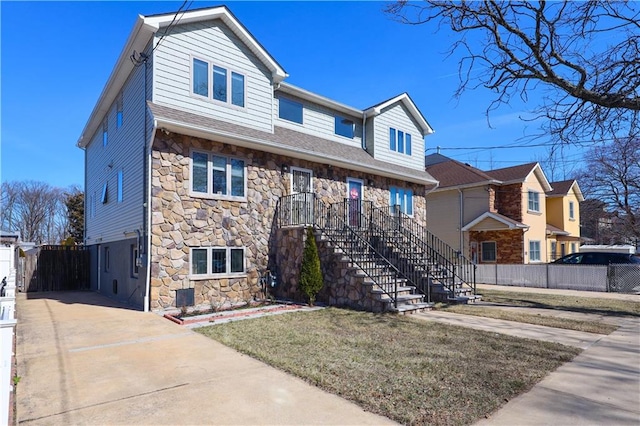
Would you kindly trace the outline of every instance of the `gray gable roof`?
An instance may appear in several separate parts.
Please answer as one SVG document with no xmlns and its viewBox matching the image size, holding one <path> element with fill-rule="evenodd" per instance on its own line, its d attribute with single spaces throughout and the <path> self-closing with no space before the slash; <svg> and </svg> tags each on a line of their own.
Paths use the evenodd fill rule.
<svg viewBox="0 0 640 426">
<path fill-rule="evenodd" d="M 270 133 L 191 113 L 169 107 L 148 102 L 148 107 L 153 117 L 158 123 L 159 127 L 165 127 L 169 130 L 207 138 L 225 138 L 263 151 L 284 153 L 288 156 L 310 160 L 322 164 L 330 164 L 347 169 L 358 170 L 372 175 L 389 177 L 405 181 L 431 186 L 436 186 L 437 182 L 430 174 L 422 170 L 413 169 L 377 160 L 362 148 L 324 139 L 278 126 L 274 126 L 274 132 Z"/>
</svg>

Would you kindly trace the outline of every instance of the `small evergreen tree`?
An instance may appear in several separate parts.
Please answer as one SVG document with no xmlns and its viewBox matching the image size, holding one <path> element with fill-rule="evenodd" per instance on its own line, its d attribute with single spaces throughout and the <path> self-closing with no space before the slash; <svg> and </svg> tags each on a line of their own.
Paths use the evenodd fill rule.
<svg viewBox="0 0 640 426">
<path fill-rule="evenodd" d="M 324 284 L 316 242 L 312 227 L 307 227 L 307 236 L 303 253 L 300 277 L 300 288 L 309 299 L 309 303 L 312 307 L 315 302 L 316 296 L 322 288 Z"/>
</svg>

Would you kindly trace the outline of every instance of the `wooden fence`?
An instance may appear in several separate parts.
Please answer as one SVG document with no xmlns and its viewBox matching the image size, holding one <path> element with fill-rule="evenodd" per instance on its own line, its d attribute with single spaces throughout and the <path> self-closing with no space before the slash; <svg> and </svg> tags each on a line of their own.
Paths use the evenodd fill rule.
<svg viewBox="0 0 640 426">
<path fill-rule="evenodd" d="M 90 263 L 89 250 L 83 247 L 69 246 L 46 245 L 34 250 L 30 250 L 22 260 L 24 261 L 24 291 L 29 292 L 75 290 L 89 290 L 89 267 Z"/>
</svg>

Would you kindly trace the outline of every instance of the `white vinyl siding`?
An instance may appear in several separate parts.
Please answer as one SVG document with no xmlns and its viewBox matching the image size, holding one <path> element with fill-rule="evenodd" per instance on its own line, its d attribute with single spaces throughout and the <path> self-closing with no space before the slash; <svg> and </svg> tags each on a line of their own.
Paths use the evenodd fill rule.
<svg viewBox="0 0 640 426">
<path fill-rule="evenodd" d="M 373 149 L 375 159 L 415 169 L 424 170 L 425 165 L 424 160 L 424 139 L 420 128 L 411 117 L 410 113 L 400 101 L 383 110 L 381 114 L 375 117 L 375 121 L 374 130 L 375 134 L 374 139 L 375 146 Z M 396 149 L 392 150 L 390 144 L 390 129 L 396 129 L 396 137 L 398 131 L 411 135 L 411 155 L 398 151 L 396 138 Z M 367 138 L 367 146 L 372 142 Z"/>
<path fill-rule="evenodd" d="M 144 145 L 144 125 L 146 105 L 144 95 L 145 90 L 144 65 L 134 69 L 122 90 L 121 101 L 115 100 L 108 110 L 106 118 L 108 129 L 108 144 L 104 148 L 102 137 L 102 127 L 98 128 L 85 150 L 86 168 L 86 183 L 85 194 L 89 194 L 90 213 L 86 218 L 86 234 L 87 244 L 102 243 L 124 239 L 124 232 L 130 232 L 143 226 L 144 183 L 143 179 L 145 158 L 143 151 Z M 117 192 L 119 171 L 126 177 L 121 184 L 122 202 L 118 202 Z M 104 185 L 108 186 L 106 203 L 100 202 Z M 117 129 L 119 105 L 123 106 L 121 126 Z"/>
<path fill-rule="evenodd" d="M 354 146 L 361 147 L 362 123 L 362 117 L 350 116 L 344 114 L 330 109 L 284 93 L 276 93 L 273 109 L 274 121 L 277 126 L 284 127 L 325 139 Z M 279 118 L 279 101 L 280 97 L 303 104 L 303 124 L 300 124 Z M 354 138 L 349 138 L 335 134 L 335 117 L 339 116 L 343 118 L 354 122 Z"/>
<path fill-rule="evenodd" d="M 175 30 L 166 36 L 154 53 L 153 63 L 155 78 L 153 92 L 153 102 L 170 106 L 198 114 L 265 131 L 271 132 L 273 123 L 272 108 L 273 90 L 271 84 L 271 73 L 265 66 L 224 23 L 218 20 L 178 25 Z M 208 97 L 193 94 L 192 69 L 193 57 L 208 62 Z M 213 65 L 226 69 L 228 77 L 227 94 L 228 102 L 213 101 L 212 94 Z M 244 107 L 233 105 L 231 101 L 232 83 L 229 79 L 229 74 L 233 80 L 232 71 L 244 77 Z"/>
</svg>

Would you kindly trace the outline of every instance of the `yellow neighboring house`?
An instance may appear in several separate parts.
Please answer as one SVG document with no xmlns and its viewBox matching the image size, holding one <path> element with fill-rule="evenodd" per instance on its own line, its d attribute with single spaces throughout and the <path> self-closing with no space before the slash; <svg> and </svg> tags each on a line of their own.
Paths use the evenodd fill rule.
<svg viewBox="0 0 640 426">
<path fill-rule="evenodd" d="M 547 239 L 547 248 L 549 255 L 549 262 L 568 254 L 578 252 L 580 243 L 580 216 L 579 203 L 585 200 L 576 180 L 567 180 L 550 183 L 553 189 L 546 194 Z"/>
</svg>

